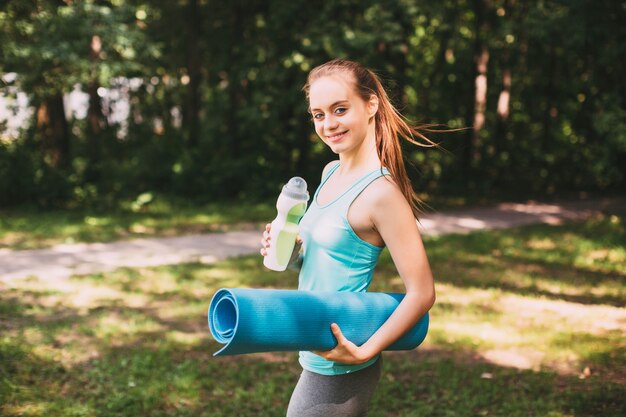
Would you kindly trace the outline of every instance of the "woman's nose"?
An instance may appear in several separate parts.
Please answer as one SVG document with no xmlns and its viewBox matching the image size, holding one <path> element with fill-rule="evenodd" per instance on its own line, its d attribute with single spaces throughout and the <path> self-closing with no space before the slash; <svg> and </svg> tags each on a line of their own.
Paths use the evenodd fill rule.
<svg viewBox="0 0 626 417">
<path fill-rule="evenodd" d="M 324 120 L 324 128 L 328 130 L 331 130 L 337 127 L 338 125 L 337 119 L 332 116 L 327 116 Z"/>
</svg>

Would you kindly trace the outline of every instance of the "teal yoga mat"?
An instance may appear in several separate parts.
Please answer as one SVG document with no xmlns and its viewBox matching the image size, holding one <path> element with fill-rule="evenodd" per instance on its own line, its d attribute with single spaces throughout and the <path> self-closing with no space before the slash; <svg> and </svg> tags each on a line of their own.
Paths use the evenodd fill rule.
<svg viewBox="0 0 626 417">
<path fill-rule="evenodd" d="M 387 293 L 323 292 L 265 289 L 224 288 L 217 291 L 211 300 L 208 312 L 208 323 L 212 334 L 216 341 L 225 345 L 213 355 L 233 355 L 259 352 L 282 351 L 317 350 L 325 351 L 332 349 L 337 343 L 330 329 L 331 322 L 337 323 L 348 340 L 358 345 L 363 344 L 389 317 L 404 297 L 404 294 Z M 426 314 L 414 327 L 386 350 L 411 350 L 419 346 L 426 337 L 430 315 Z"/>
</svg>

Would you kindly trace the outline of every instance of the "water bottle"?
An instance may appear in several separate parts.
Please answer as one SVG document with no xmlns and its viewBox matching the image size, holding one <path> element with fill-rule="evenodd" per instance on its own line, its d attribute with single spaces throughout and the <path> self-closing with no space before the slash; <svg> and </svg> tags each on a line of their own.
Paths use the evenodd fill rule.
<svg viewBox="0 0 626 417">
<path fill-rule="evenodd" d="M 270 235 L 270 244 L 267 255 L 264 258 L 264 265 L 271 270 L 280 271 L 285 270 L 293 252 L 298 231 L 298 223 L 306 211 L 309 195 L 306 182 L 303 178 L 297 177 L 292 177 L 282 189 L 277 201 L 276 206 L 278 214 L 271 224 Z"/>
</svg>

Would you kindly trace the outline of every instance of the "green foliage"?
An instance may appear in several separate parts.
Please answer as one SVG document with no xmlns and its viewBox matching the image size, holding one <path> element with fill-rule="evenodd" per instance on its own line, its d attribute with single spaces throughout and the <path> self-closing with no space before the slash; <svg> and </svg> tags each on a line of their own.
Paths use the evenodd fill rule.
<svg viewBox="0 0 626 417">
<path fill-rule="evenodd" d="M 46 163 L 38 149 L 32 141 L 17 141 L 8 143 L 0 142 L 0 206 L 9 206 L 15 203 L 23 203 L 27 202 L 44 207 L 64 205 L 68 200 L 72 200 L 72 194 L 70 184 L 67 177 L 63 173 Z"/>
<path fill-rule="evenodd" d="M 316 187 L 321 166 L 335 156 L 315 137 L 301 89 L 310 68 L 334 57 L 355 59 L 379 72 L 396 104 L 411 121 L 444 124 L 456 128 L 472 126 L 476 112 L 475 93 L 477 48 L 481 44 L 488 52 L 485 122 L 477 136 L 474 151 L 467 153 L 469 132 L 429 134 L 451 152 L 403 146 L 415 188 L 425 194 L 511 198 L 543 197 L 581 192 L 616 192 L 626 183 L 625 86 L 619 65 L 625 50 L 625 10 L 618 2 L 560 1 L 525 2 L 497 1 L 376 1 L 338 0 L 320 3 L 281 0 L 220 3 L 212 0 L 89 1 L 11 0 L 0 11 L 0 73 L 17 73 L 15 80 L 0 85 L 7 95 L 22 89 L 35 109 L 56 95 L 72 91 L 77 86 L 91 94 L 90 119 L 69 118 L 69 167 L 55 166 L 44 153 L 52 146 L 36 111 L 31 124 L 13 144 L 0 146 L 0 161 L 19 180 L 0 179 L 3 206 L 32 202 L 77 205 L 101 204 L 113 206 L 120 200 L 146 192 L 162 192 L 181 197 L 261 200 L 275 195 L 282 182 L 298 173 Z M 106 120 L 110 110 L 97 96 L 99 86 L 123 93 L 131 109 L 127 121 Z M 509 73 L 511 78 L 508 114 L 502 118 L 498 112 Z"/>
</svg>

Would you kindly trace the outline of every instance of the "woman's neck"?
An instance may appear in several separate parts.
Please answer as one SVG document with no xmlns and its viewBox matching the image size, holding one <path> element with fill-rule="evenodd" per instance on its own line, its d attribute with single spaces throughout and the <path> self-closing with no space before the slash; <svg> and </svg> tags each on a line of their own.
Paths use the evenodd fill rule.
<svg viewBox="0 0 626 417">
<path fill-rule="evenodd" d="M 371 129 L 366 138 L 359 147 L 353 150 L 353 152 L 339 154 L 340 166 L 338 169 L 338 174 L 342 176 L 349 176 L 353 174 L 357 174 L 363 171 L 367 171 L 375 169 L 381 166 L 381 163 L 376 150 L 376 137 L 373 129 Z"/>
</svg>

